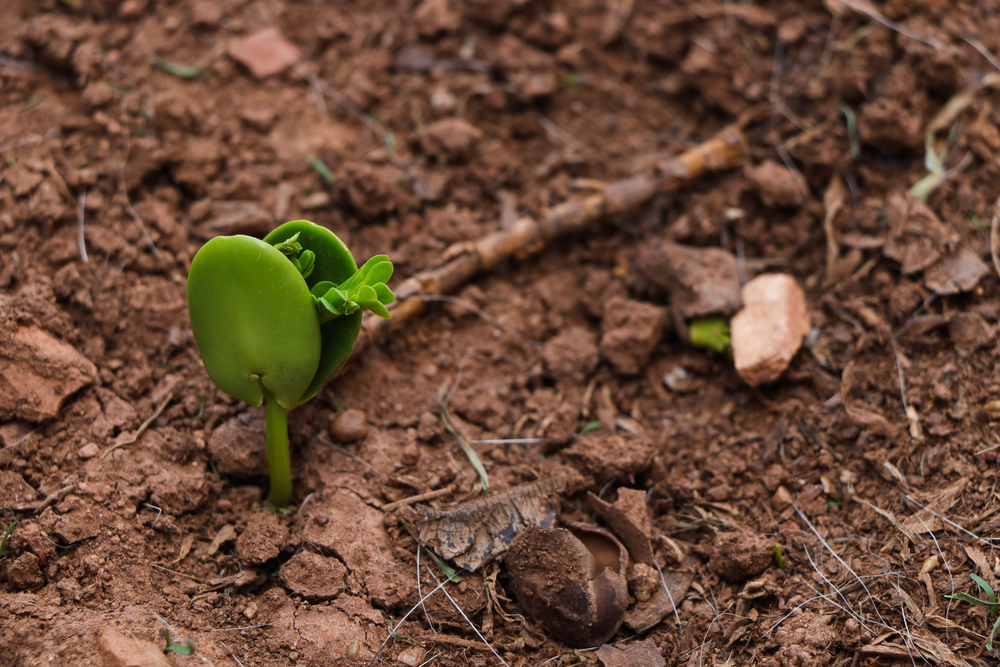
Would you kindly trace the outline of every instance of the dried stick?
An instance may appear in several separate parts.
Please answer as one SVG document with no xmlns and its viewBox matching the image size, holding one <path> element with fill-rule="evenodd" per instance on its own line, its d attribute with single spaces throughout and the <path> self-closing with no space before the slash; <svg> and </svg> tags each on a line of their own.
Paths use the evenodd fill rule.
<svg viewBox="0 0 1000 667">
<path fill-rule="evenodd" d="M 548 210 L 540 220 L 522 218 L 510 227 L 488 235 L 478 240 L 455 244 L 446 250 L 444 262 L 438 266 L 414 275 L 395 289 L 397 299 L 389 308 L 393 319 L 387 320 L 376 317 L 366 319 L 354 351 L 356 355 L 377 339 L 419 315 L 427 307 L 428 295 L 440 295 L 452 292 L 480 273 L 490 270 L 509 258 L 537 253 L 557 239 L 584 231 L 603 219 L 638 209 L 658 193 L 678 190 L 710 173 L 732 168 L 741 164 L 745 156 L 746 144 L 743 134 L 737 129 L 728 129 L 709 140 L 685 152 L 675 159 L 661 164 L 655 173 L 648 173 L 605 185 L 588 197 L 571 199 Z"/>
</svg>

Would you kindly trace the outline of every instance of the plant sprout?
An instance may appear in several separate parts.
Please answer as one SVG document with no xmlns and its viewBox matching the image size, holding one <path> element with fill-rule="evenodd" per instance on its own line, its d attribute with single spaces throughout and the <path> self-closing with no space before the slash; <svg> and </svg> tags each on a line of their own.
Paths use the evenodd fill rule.
<svg viewBox="0 0 1000 667">
<path fill-rule="evenodd" d="M 360 330 L 362 310 L 369 310 L 388 319 L 387 305 L 395 299 L 387 284 L 394 267 L 385 254 L 372 257 L 359 270 L 349 250 L 332 231 L 301 219 L 279 226 L 262 240 L 242 235 L 214 238 L 204 245 L 192 260 L 187 288 L 191 328 L 208 374 L 217 387 L 229 395 L 253 406 L 266 405 L 267 456 L 270 474 L 269 502 L 276 507 L 285 507 L 292 498 L 292 480 L 288 446 L 287 411 L 313 398 L 342 368 L 352 352 Z"/>
</svg>

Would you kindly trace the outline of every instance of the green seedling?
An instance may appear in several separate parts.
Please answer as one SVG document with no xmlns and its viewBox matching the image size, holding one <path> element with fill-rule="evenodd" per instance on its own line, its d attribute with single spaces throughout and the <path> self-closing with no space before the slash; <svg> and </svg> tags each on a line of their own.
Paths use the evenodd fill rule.
<svg viewBox="0 0 1000 667">
<path fill-rule="evenodd" d="M 601 428 L 602 422 L 598 420 L 594 420 L 596 421 L 591 421 L 584 425 L 580 432 L 580 436 L 586 435 L 597 430 Z"/>
<path fill-rule="evenodd" d="M 720 315 L 711 315 L 692 319 L 689 323 L 689 334 L 690 342 L 696 346 L 705 348 L 720 354 L 732 355 L 731 333 L 729 319 Z"/>
<path fill-rule="evenodd" d="M 0 537 L 0 557 L 2 557 L 7 543 L 13 531 L 17 524 L 16 521 L 8 525 L 2 537 Z"/>
<path fill-rule="evenodd" d="M 276 507 L 287 507 L 293 493 L 288 443 L 287 411 L 313 398 L 342 368 L 352 352 L 360 330 L 363 309 L 388 318 L 386 306 L 395 299 L 386 284 L 394 271 L 386 255 L 374 256 L 359 269 L 349 250 L 330 230 L 301 219 L 281 225 L 262 240 L 242 235 L 214 238 L 204 245 L 192 260 L 187 287 L 191 327 L 207 373 L 217 387 L 229 395 L 254 406 L 266 405 L 267 451 L 271 485 L 268 501 Z"/>
<path fill-rule="evenodd" d="M 166 645 L 163 650 L 164 655 L 172 652 L 183 656 L 191 655 L 195 652 L 195 648 L 193 644 L 189 639 L 182 642 L 171 641 L 170 634 L 167 629 L 161 629 L 160 634 L 166 643 Z"/>
<path fill-rule="evenodd" d="M 988 601 L 977 598 L 967 593 L 961 592 L 954 595 L 946 595 L 945 597 L 951 599 L 955 599 L 973 604 L 977 606 L 984 606 L 989 608 L 989 618 L 993 618 L 996 614 L 999 604 L 995 592 L 989 584 L 982 578 L 974 574 L 970 574 L 970 576 L 980 589 L 987 595 Z M 993 651 L 993 640 L 1000 626 L 1000 616 L 997 616 L 987 640 L 986 647 L 987 651 Z"/>
<path fill-rule="evenodd" d="M 784 561 L 783 556 L 782 549 L 780 544 L 775 544 L 775 558 L 776 564 L 779 569 L 784 570 Z"/>
</svg>

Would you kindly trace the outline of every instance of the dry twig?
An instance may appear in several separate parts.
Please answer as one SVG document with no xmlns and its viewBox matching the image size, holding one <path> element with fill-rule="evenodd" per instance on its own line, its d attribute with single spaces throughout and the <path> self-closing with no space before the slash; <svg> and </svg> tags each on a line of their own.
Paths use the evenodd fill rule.
<svg viewBox="0 0 1000 667">
<path fill-rule="evenodd" d="M 611 183 L 585 198 L 575 198 L 553 207 L 539 220 L 523 218 L 509 228 L 490 234 L 478 240 L 455 244 L 446 251 L 444 261 L 436 267 L 416 274 L 394 289 L 398 299 L 389 307 L 393 319 L 367 318 L 355 349 L 356 355 L 377 339 L 419 315 L 426 307 L 428 296 L 452 292 L 478 274 L 492 269 L 507 259 L 537 253 L 557 239 L 587 230 L 600 220 L 636 210 L 658 193 L 677 190 L 713 172 L 734 168 L 742 163 L 746 149 L 745 138 L 738 128 L 732 128 L 687 151 L 672 161 L 661 164 L 656 172 L 643 174 L 624 180 Z"/>
</svg>

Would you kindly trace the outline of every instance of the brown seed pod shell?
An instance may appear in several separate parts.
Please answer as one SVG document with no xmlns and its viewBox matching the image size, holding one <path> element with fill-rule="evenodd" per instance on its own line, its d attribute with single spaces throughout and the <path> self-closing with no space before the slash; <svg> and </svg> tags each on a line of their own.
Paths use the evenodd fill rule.
<svg viewBox="0 0 1000 667">
<path fill-rule="evenodd" d="M 616 633 L 623 620 L 627 604 L 627 579 L 628 553 L 624 546 L 611 534 L 597 527 L 571 523 L 566 527 L 547 530 L 532 526 L 524 530 L 516 537 L 507 553 L 506 560 L 518 601 L 531 617 L 538 621 L 554 636 L 574 647 L 598 647 Z"/>
</svg>

